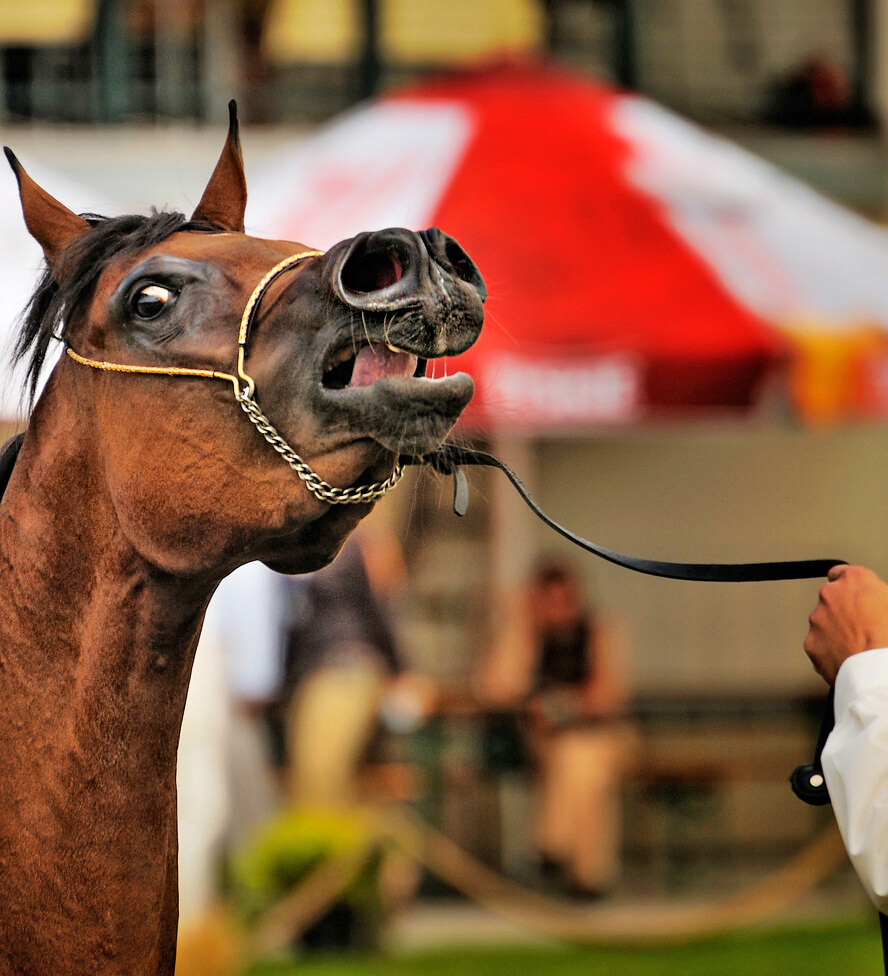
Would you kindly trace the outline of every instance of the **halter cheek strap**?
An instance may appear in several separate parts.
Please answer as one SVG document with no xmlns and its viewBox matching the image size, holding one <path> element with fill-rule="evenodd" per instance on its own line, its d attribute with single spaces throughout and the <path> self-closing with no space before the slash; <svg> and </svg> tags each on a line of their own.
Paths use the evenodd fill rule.
<svg viewBox="0 0 888 976">
<path fill-rule="evenodd" d="M 322 256 L 324 251 L 308 250 L 286 257 L 267 272 L 254 288 L 243 311 L 238 334 L 238 349 L 237 372 L 238 379 L 246 384 L 246 391 L 250 397 L 255 393 L 255 382 L 245 371 L 246 342 L 258 311 L 259 302 L 266 291 L 278 277 L 308 258 Z M 238 395 L 242 392 L 235 380 L 235 391 Z"/>
<path fill-rule="evenodd" d="M 270 269 L 253 289 L 242 314 L 238 334 L 238 346 L 236 372 L 230 373 L 218 370 L 168 366 L 141 366 L 106 362 L 82 356 L 66 344 L 65 352 L 75 362 L 98 370 L 121 373 L 190 377 L 222 380 L 232 383 L 235 397 L 247 417 L 273 449 L 279 454 L 317 499 L 332 504 L 357 504 L 375 501 L 396 486 L 404 473 L 400 462 L 396 464 L 391 476 L 385 481 L 364 486 L 337 488 L 324 481 L 287 443 L 263 413 L 254 397 L 256 384 L 245 368 L 246 345 L 261 299 L 274 280 L 306 259 L 323 255 L 323 251 L 307 250 L 289 256 Z"/>
</svg>

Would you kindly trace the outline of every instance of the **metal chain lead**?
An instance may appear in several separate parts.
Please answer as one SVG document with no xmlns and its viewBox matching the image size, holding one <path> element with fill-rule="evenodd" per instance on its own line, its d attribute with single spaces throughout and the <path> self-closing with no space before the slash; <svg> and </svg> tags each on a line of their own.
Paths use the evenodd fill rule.
<svg viewBox="0 0 888 976">
<path fill-rule="evenodd" d="M 262 412 L 257 402 L 245 390 L 237 393 L 237 400 L 247 417 L 256 427 L 272 448 L 281 456 L 304 483 L 308 489 L 318 500 L 333 504 L 356 504 L 376 501 L 396 486 L 403 475 L 403 468 L 400 463 L 396 463 L 392 475 L 384 481 L 365 486 L 342 488 L 335 487 L 326 482 L 289 446 Z"/>
</svg>

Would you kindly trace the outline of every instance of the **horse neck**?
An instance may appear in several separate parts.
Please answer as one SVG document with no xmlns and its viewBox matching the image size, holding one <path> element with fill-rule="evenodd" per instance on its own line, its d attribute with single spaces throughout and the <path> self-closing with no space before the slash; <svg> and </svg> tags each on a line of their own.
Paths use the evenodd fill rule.
<svg viewBox="0 0 888 976">
<path fill-rule="evenodd" d="M 153 734 L 165 733 L 153 742 L 155 751 L 163 740 L 174 751 L 196 642 L 212 583 L 173 576 L 154 567 L 135 550 L 122 531 L 103 482 L 101 460 L 95 453 L 66 443 L 38 428 L 29 435 L 0 508 L 0 633 L 4 638 L 0 651 L 10 664 L 0 675 L 16 682 L 20 697 L 61 696 L 55 717 L 72 712 L 107 714 L 117 703 L 138 714 L 142 702 L 148 706 Z"/>
<path fill-rule="evenodd" d="M 74 445 L 70 432 L 43 420 L 38 409 L 0 509 L 0 775 L 5 797 L 0 816 L 0 859 L 15 903 L 0 907 L 0 923 L 22 928 L 0 950 L 0 973 L 5 973 L 4 952 L 29 954 L 7 964 L 11 971 L 51 972 L 54 960 L 68 963 L 82 952 L 84 963 L 108 954 L 110 972 L 167 972 L 175 939 L 176 905 L 175 759 L 177 743 L 195 646 L 212 583 L 180 580 L 155 569 L 136 553 L 120 528 L 103 480 L 101 460 L 80 428 Z"/>
</svg>

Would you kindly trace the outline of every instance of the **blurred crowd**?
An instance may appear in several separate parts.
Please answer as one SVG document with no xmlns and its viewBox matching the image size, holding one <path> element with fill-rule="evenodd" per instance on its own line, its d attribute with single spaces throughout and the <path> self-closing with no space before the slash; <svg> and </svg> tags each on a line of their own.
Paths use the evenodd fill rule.
<svg viewBox="0 0 888 976">
<path fill-rule="evenodd" d="M 330 567 L 306 576 L 284 577 L 254 562 L 225 579 L 210 604 L 195 664 L 179 752 L 180 912 L 183 926 L 206 915 L 219 897 L 220 868 L 226 856 L 282 810 L 342 811 L 367 800 L 363 770 L 382 729 L 393 735 L 410 733 L 447 704 L 448 698 L 432 679 L 410 668 L 393 623 L 407 591 L 407 571 L 398 542 L 377 528 L 359 528 Z M 536 567 L 522 592 L 512 595 L 500 629 L 471 680 L 471 706 L 488 729 L 509 730 L 522 775 L 532 784 L 532 876 L 549 889 L 588 898 L 607 894 L 619 880 L 621 831 L 620 782 L 625 756 L 625 688 L 618 628 L 585 600 L 582 581 L 570 563 L 546 558 Z"/>
</svg>

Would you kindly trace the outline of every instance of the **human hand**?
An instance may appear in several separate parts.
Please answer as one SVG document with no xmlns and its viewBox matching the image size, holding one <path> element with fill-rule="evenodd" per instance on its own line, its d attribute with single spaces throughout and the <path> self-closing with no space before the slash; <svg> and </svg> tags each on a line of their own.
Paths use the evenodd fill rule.
<svg viewBox="0 0 888 976">
<path fill-rule="evenodd" d="M 804 642 L 804 648 L 817 672 L 832 686 L 841 665 L 849 656 L 871 649 L 888 646 L 888 585 L 871 571 L 859 566 L 839 565 L 830 570 L 827 583 L 820 591 L 818 603 L 809 618 L 810 627 Z"/>
</svg>

